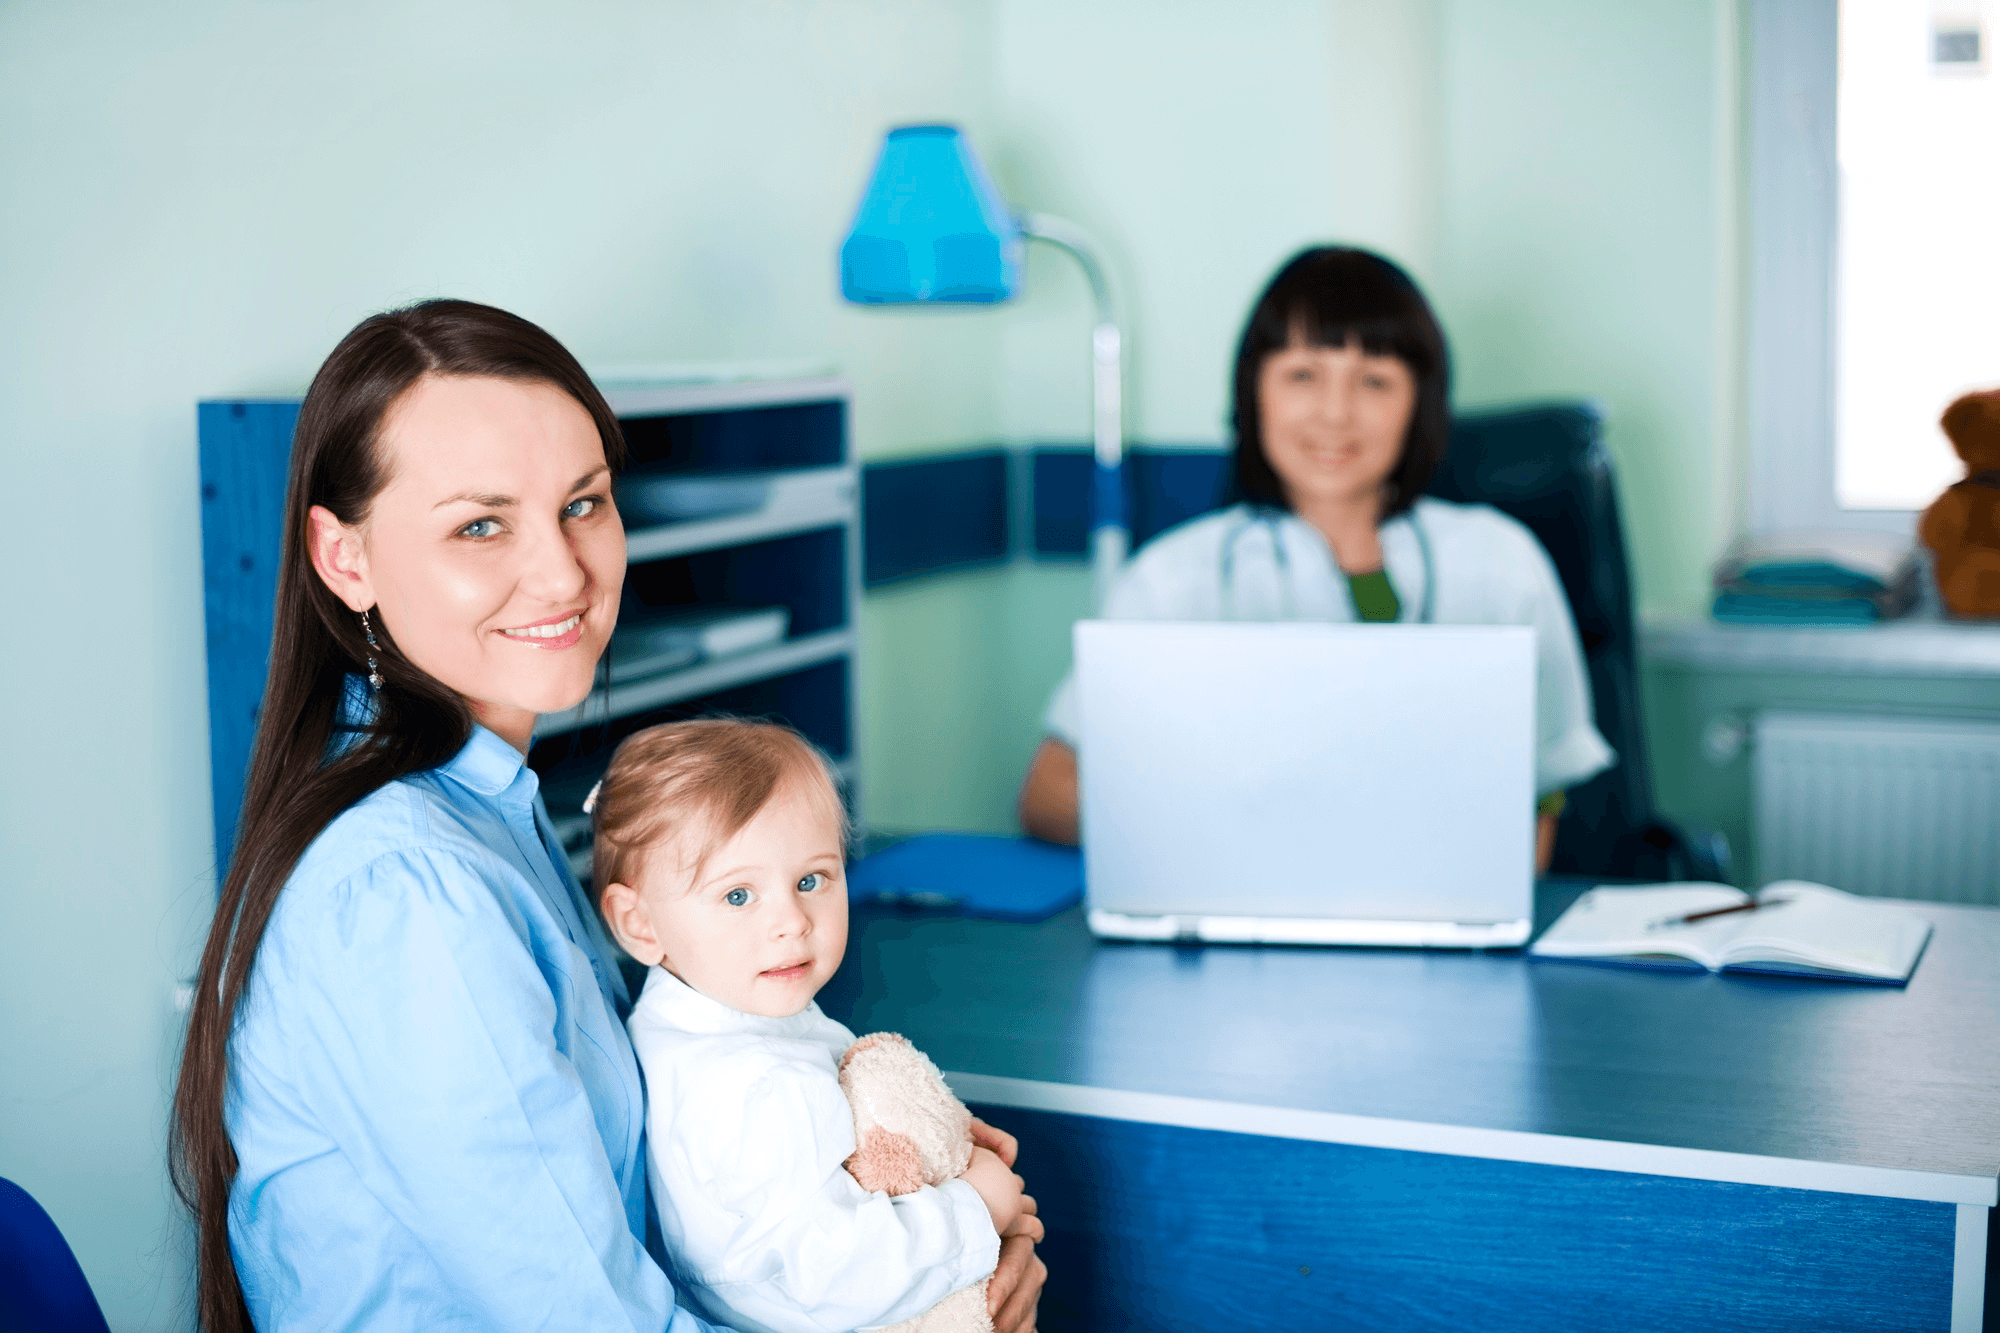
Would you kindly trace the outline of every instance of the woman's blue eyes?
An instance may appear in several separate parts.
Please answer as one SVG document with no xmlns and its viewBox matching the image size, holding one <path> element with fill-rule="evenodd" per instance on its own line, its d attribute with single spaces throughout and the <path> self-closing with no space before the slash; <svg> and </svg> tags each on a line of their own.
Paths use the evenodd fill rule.
<svg viewBox="0 0 2000 1333">
<path fill-rule="evenodd" d="M 734 907 L 745 907 L 754 899 L 754 894 L 749 888 L 739 887 L 729 890 L 724 896 L 723 902 L 728 905 Z"/>
<path fill-rule="evenodd" d="M 602 496 L 586 496 L 577 498 L 565 506 L 561 512 L 562 518 L 566 521 L 584 518 L 597 511 L 605 503 Z M 502 523 L 498 518 L 487 517 L 469 523 L 460 529 L 457 535 L 476 540 L 486 540 L 498 535 Z"/>
</svg>

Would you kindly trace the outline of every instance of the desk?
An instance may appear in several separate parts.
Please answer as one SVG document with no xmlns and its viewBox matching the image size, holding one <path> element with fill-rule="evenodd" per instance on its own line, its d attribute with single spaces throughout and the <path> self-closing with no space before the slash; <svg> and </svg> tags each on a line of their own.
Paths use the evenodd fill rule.
<svg viewBox="0 0 2000 1333">
<path fill-rule="evenodd" d="M 1045 1330 L 1300 1329 L 1981 1328 L 2000 1152 L 2000 910 L 1918 903 L 1937 931 L 1907 989 L 1533 962 L 1518 954 L 1098 944 L 1076 910 L 1032 926 L 857 909 L 845 966 L 819 998 L 826 1011 L 858 1031 L 900 1030 L 930 1054 L 969 1104 L 1022 1139 L 1024 1173 L 1048 1220 Z M 1549 881 L 1538 889 L 1538 931 L 1587 885 Z"/>
</svg>

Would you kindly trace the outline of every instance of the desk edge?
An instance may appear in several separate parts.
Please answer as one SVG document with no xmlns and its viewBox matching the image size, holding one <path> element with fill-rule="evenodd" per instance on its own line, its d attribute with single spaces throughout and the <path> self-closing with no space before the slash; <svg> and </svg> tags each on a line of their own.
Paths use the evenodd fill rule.
<svg viewBox="0 0 2000 1333">
<path fill-rule="evenodd" d="M 1190 1128 L 1526 1163 L 1986 1207 L 2000 1203 L 2000 1178 L 1859 1165 L 1321 1112 L 951 1071 L 944 1075 L 951 1089 L 965 1102 Z"/>
</svg>

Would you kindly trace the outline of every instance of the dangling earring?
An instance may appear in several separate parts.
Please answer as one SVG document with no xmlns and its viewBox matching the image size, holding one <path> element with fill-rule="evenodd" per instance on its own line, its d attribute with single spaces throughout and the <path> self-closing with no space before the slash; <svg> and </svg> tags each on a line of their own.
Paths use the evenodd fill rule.
<svg viewBox="0 0 2000 1333">
<path fill-rule="evenodd" d="M 368 672 L 368 682 L 372 689 L 379 690 L 383 682 L 376 659 L 371 651 L 367 658 Z M 367 610 L 363 610 L 360 614 L 367 643 L 371 650 L 378 646 L 376 637 L 373 633 Z"/>
</svg>

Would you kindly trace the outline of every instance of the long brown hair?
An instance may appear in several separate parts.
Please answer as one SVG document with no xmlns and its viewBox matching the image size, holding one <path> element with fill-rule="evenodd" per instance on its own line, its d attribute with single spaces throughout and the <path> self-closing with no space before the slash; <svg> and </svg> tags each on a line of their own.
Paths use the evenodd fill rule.
<svg viewBox="0 0 2000 1333">
<path fill-rule="evenodd" d="M 232 855 L 200 964 L 173 1109 L 171 1167 L 175 1188 L 197 1222 L 197 1320 L 208 1333 L 246 1333 L 253 1328 L 228 1243 L 227 1206 L 238 1163 L 224 1121 L 229 1042 L 239 1001 L 279 894 L 307 846 L 346 808 L 392 780 L 444 764 L 466 743 L 472 723 L 465 701 L 404 658 L 377 616 L 372 654 L 357 618 L 324 584 L 310 562 L 308 512 L 317 504 L 351 525 L 362 522 L 390 476 L 377 436 L 390 406 L 424 375 L 477 376 L 550 384 L 573 397 L 593 417 L 613 472 L 625 464 L 623 436 L 609 406 L 572 355 L 540 327 L 493 307 L 457 300 L 436 300 L 369 317 L 343 339 L 316 374 L 301 409 L 292 445 L 268 676 Z M 382 676 L 372 719 L 358 729 L 339 715 L 347 680 L 373 655 Z"/>
</svg>

